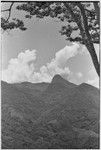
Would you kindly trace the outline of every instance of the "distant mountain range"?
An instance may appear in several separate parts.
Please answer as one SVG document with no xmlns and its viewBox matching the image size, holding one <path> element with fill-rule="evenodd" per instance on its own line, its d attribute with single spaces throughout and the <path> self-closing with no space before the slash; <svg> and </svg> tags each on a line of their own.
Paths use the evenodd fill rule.
<svg viewBox="0 0 101 150">
<path fill-rule="evenodd" d="M 1 120 L 2 128 L 1 127 L 2 135 L 2 148 L 5 149 L 64 149 L 99 149 L 99 127 L 100 121 L 99 117 L 100 111 L 100 98 L 99 89 L 85 83 L 78 85 L 69 82 L 64 79 L 59 75 L 55 75 L 50 83 L 31 83 L 27 82 L 19 83 L 9 84 L 1 80 L 1 109 L 2 113 L 1 116 L 2 122 Z"/>
</svg>

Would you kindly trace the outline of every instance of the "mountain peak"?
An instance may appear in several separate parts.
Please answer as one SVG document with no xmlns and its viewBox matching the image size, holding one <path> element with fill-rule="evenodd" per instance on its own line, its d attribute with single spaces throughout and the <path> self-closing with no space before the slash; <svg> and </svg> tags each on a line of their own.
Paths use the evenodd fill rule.
<svg viewBox="0 0 101 150">
<path fill-rule="evenodd" d="M 64 79 L 58 74 L 57 74 L 53 77 L 52 82 L 53 83 L 58 83 L 62 81 L 62 82 L 66 79 Z"/>
</svg>

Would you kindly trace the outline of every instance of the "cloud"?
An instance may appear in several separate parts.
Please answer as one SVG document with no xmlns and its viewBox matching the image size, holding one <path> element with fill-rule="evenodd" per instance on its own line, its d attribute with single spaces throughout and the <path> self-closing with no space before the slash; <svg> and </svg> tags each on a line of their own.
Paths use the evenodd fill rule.
<svg viewBox="0 0 101 150">
<path fill-rule="evenodd" d="M 87 83 L 92 85 L 98 88 L 99 88 L 99 81 L 98 77 L 93 78 L 95 79 L 89 80 L 88 79 Z"/>
<path fill-rule="evenodd" d="M 17 58 L 11 59 L 9 62 L 8 68 L 2 72 L 2 79 L 7 82 L 11 83 L 18 82 L 28 81 L 36 83 L 37 82 L 50 82 L 53 77 L 55 74 L 59 74 L 63 76 L 64 78 L 68 78 L 68 77 L 71 73 L 70 69 L 67 65 L 66 67 L 66 62 L 72 57 L 73 57 L 78 54 L 79 45 L 75 43 L 74 42 L 71 46 L 67 46 L 57 52 L 56 52 L 55 56 L 50 62 L 45 65 L 41 66 L 38 72 L 36 72 L 35 64 L 36 62 L 36 50 L 31 50 L 33 51 L 27 50 L 24 52 L 20 53 Z"/>
<path fill-rule="evenodd" d="M 68 46 L 67 46 L 57 52 L 56 51 L 55 58 L 52 59 L 50 63 L 48 63 L 45 65 L 41 67 L 39 72 L 34 72 L 32 81 L 40 82 L 44 81 L 42 82 L 50 82 L 53 77 L 55 74 L 59 74 L 66 79 L 68 79 L 68 77 L 71 73 L 70 69 L 67 65 L 66 67 L 66 63 L 70 58 L 75 56 L 78 52 L 79 45 L 75 43 L 72 44 L 74 45 Z"/>
<path fill-rule="evenodd" d="M 56 53 L 55 57 L 55 61 L 56 61 L 58 66 L 64 66 L 68 59 L 75 56 L 78 52 L 79 46 L 79 45 L 75 43 L 74 42 L 72 46 L 67 46 L 63 48 L 63 49 Z"/>
<path fill-rule="evenodd" d="M 86 82 L 87 83 L 92 85 L 98 88 L 99 88 L 99 78 L 96 72 L 94 67 L 92 67 L 92 68 L 88 73 L 88 78 Z"/>
<path fill-rule="evenodd" d="M 33 72 L 35 68 L 34 64 L 36 60 L 36 50 L 31 50 L 33 51 L 27 50 L 23 53 L 23 52 L 20 53 L 17 58 L 12 58 L 9 62 L 8 68 L 6 70 L 2 71 L 2 78 L 4 81 L 12 83 L 13 82 L 17 82 L 28 81 Z"/>
<path fill-rule="evenodd" d="M 80 78 L 84 75 L 80 72 L 79 72 L 76 74 L 78 78 Z"/>
</svg>

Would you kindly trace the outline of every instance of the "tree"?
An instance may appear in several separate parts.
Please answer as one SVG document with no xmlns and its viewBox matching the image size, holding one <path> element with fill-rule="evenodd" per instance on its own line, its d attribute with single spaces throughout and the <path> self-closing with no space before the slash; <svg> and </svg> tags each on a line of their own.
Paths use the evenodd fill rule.
<svg viewBox="0 0 101 150">
<path fill-rule="evenodd" d="M 66 25 L 62 26 L 61 32 L 60 30 L 61 35 L 65 35 L 69 41 L 74 42 L 78 42 L 85 45 L 90 54 L 93 63 L 95 68 L 98 75 L 99 77 L 100 75 L 100 64 L 98 61 L 98 60 L 94 46 L 94 44 L 99 44 L 100 42 L 100 34 L 99 30 L 100 20 L 100 12 L 99 3 L 98 1 L 94 2 L 50 2 L 45 2 L 39 1 L 41 2 L 36 2 L 30 1 L 32 2 L 18 3 L 21 4 L 17 6 L 16 9 L 25 11 L 29 14 L 25 15 L 26 18 L 31 18 L 34 16 L 41 18 L 48 17 L 57 18 L 61 21 L 66 23 Z M 9 15 L 7 20 L 6 21 L 3 17 L 1 21 L 1 26 L 3 30 L 18 28 L 19 28 L 22 30 L 27 30 L 25 29 L 23 21 L 19 21 L 19 19 L 13 19 L 13 22 L 9 22 L 9 20 L 11 8 L 13 4 L 11 4 L 11 5 L 8 11 L 9 11 Z M 76 32 L 76 34 L 74 37 L 74 32 Z M 15 20 L 16 22 L 16 23 L 14 22 Z"/>
<path fill-rule="evenodd" d="M 2 13 L 7 12 L 8 13 L 8 17 L 6 19 L 3 17 L 1 17 L 1 27 L 3 30 L 4 31 L 10 29 L 10 30 L 13 29 L 18 28 L 23 31 L 27 29 L 27 28 L 24 27 L 24 25 L 23 21 L 16 18 L 12 18 L 12 21 L 9 21 L 11 14 L 12 8 L 14 4 L 14 2 L 12 2 L 9 8 L 5 9 L 6 10 L 1 10 Z"/>
</svg>

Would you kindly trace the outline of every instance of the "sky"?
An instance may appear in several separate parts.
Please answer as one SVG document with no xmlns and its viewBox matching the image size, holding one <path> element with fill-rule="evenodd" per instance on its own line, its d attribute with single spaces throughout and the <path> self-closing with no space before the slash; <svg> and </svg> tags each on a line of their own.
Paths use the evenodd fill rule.
<svg viewBox="0 0 101 150">
<path fill-rule="evenodd" d="M 61 35 L 59 32 L 60 31 L 63 24 L 58 20 L 56 19 L 47 18 L 43 19 L 38 19 L 34 18 L 30 20 L 28 19 L 24 19 L 24 15 L 26 15 L 21 11 L 15 11 L 16 3 L 12 11 L 11 17 L 16 17 L 16 16 L 24 20 L 25 25 L 28 29 L 26 31 L 22 31 L 18 29 L 7 31 L 2 33 L 2 80 L 3 80 L 9 83 L 23 82 L 26 81 L 35 83 L 40 82 L 51 82 L 52 79 L 55 74 L 59 74 L 64 78 L 67 80 L 76 84 L 80 84 L 84 82 L 85 82 L 94 86 L 98 87 L 99 85 L 99 79 L 94 67 L 90 56 L 85 46 L 77 43 L 71 43 L 68 41 L 66 41 L 66 37 Z M 99 45 L 94 45 L 97 54 L 99 57 Z M 9 3 L 5 6 L 8 7 Z M 4 4 L 3 7 L 1 8 L 4 8 Z M 5 17 L 7 14 L 6 12 Z"/>
</svg>

